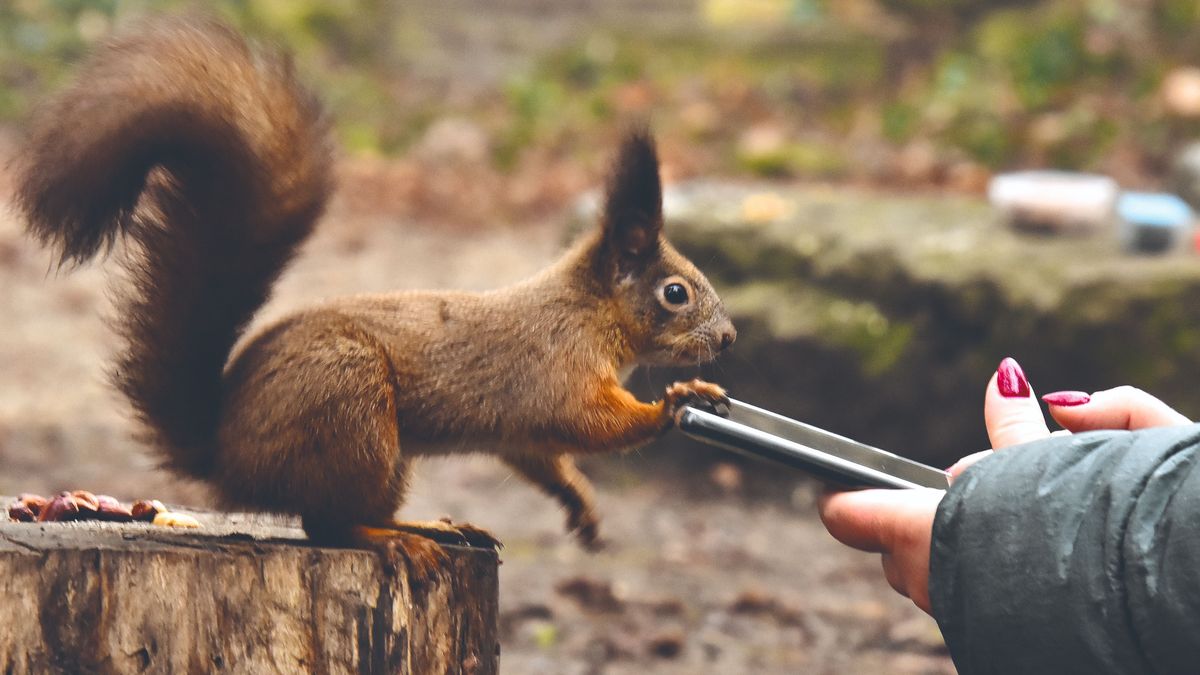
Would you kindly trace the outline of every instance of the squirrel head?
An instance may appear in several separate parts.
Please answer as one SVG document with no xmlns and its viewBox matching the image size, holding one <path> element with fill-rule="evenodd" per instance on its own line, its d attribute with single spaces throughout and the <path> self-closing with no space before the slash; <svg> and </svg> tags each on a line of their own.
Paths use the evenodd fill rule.
<svg viewBox="0 0 1200 675">
<path fill-rule="evenodd" d="M 653 139 L 645 129 L 629 133 L 623 142 L 608 181 L 594 261 L 596 274 L 614 303 L 618 321 L 638 364 L 684 366 L 710 361 L 733 342 L 737 334 L 723 304 L 704 275 L 663 238 L 662 192 L 657 153 Z"/>
</svg>

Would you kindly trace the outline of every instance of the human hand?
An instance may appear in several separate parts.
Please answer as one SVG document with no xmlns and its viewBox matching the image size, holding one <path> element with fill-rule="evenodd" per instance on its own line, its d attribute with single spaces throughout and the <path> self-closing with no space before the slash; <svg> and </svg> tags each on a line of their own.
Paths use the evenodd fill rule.
<svg viewBox="0 0 1200 675">
<path fill-rule="evenodd" d="M 880 553 L 885 576 L 892 588 L 913 601 L 922 611 L 931 612 L 928 588 L 929 564 L 933 522 L 944 491 L 931 489 L 903 490 L 867 490 L 826 493 L 818 503 L 823 522 L 831 534 L 841 542 L 864 551 Z M 1025 376 L 1014 359 L 1004 359 L 987 385 L 985 397 L 985 422 L 994 448 L 1002 448 L 1022 437 L 1049 433 Z M 962 458 L 948 470 L 952 480 L 969 466 L 992 452 L 987 450 Z M 1027 414 L 1031 408 L 1037 415 Z"/>
<path fill-rule="evenodd" d="M 819 504 L 822 520 L 833 536 L 846 544 L 865 551 L 881 553 L 885 577 L 896 591 L 912 599 L 918 607 L 929 613 L 928 578 L 932 526 L 943 492 L 935 490 L 864 490 L 831 493 L 822 497 Z M 1067 433 L 1098 429 L 1138 429 L 1147 427 L 1190 423 L 1188 419 L 1154 397 L 1130 386 L 1089 394 L 1079 392 L 1055 392 L 1044 397 L 1052 415 Z M 985 394 L 985 422 L 993 448 L 997 450 L 1051 435 L 1029 384 L 1018 364 L 1011 359 L 1005 359 L 989 382 Z M 995 450 L 986 450 L 963 458 L 948 470 L 953 478 Z"/>
</svg>

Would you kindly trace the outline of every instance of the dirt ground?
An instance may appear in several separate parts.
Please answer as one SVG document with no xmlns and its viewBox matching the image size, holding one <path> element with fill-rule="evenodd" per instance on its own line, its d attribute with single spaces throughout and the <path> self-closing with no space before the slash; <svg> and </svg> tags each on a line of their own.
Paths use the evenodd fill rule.
<svg viewBox="0 0 1200 675">
<path fill-rule="evenodd" d="M 884 583 L 877 558 L 840 547 L 821 528 L 814 509 L 815 485 L 802 481 L 760 493 L 733 465 L 707 463 L 663 470 L 651 447 L 629 456 L 596 459 L 583 467 L 597 477 L 607 550 L 586 554 L 562 533 L 562 516 L 553 503 L 487 457 L 450 458 L 421 462 L 405 515 L 420 519 L 445 515 L 487 526 L 505 542 L 501 572 L 502 670 L 508 673 L 953 673 L 935 623 Z M 55 272 L 48 255 L 24 237 L 13 214 L 0 214 L 0 368 L 0 494 L 80 487 L 125 498 L 150 496 L 202 506 L 208 499 L 202 487 L 177 481 L 157 469 L 132 434 L 122 403 L 104 384 L 104 362 L 117 345 L 101 316 L 108 311 L 105 286 L 113 265 L 93 266 L 68 274 Z M 531 225 L 462 229 L 350 207 L 343 194 L 296 266 L 287 273 L 264 317 L 329 295 L 396 288 L 434 287 L 485 288 L 517 280 L 550 261 L 563 242 L 556 220 Z M 9 194 L 0 176 L 0 200 Z"/>
</svg>

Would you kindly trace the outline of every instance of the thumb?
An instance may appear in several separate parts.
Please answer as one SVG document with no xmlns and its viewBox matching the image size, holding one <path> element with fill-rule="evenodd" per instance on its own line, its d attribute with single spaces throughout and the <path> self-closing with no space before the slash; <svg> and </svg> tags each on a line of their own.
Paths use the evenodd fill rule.
<svg viewBox="0 0 1200 675">
<path fill-rule="evenodd" d="M 945 492 L 926 487 L 902 490 L 878 489 L 855 490 L 827 493 L 818 499 L 820 517 L 828 530 L 840 542 L 863 551 L 879 553 L 893 552 L 897 546 L 913 539 L 913 534 L 930 533 L 937 506 Z"/>
<path fill-rule="evenodd" d="M 984 408 L 985 423 L 992 446 L 996 450 L 1046 437 L 1050 434 L 1037 400 L 1019 364 L 1013 358 L 1005 358 L 987 385 Z"/>
</svg>

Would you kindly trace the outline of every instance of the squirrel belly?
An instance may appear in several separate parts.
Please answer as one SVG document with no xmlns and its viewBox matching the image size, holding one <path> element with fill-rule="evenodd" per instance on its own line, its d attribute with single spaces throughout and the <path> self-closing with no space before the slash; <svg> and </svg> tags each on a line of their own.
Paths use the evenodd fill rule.
<svg viewBox="0 0 1200 675">
<path fill-rule="evenodd" d="M 695 365 L 710 360 L 734 341 L 734 327 L 710 283 L 662 234 L 661 188 L 655 144 L 644 130 L 627 134 L 610 173 L 602 215 L 596 228 L 544 271 L 523 283 L 484 293 L 406 291 L 331 299 L 244 334 L 277 279 L 323 212 L 332 188 L 329 127 L 314 98 L 297 83 L 287 60 L 253 51 L 233 30 L 210 20 L 157 18 L 101 47 L 73 84 L 40 112 L 18 163 L 18 201 L 32 233 L 57 250 L 65 262 L 82 262 L 124 235 L 138 245 L 124 261 L 132 279 L 118 298 L 125 348 L 112 372 L 115 385 L 128 397 L 166 466 L 182 474 L 208 481 L 226 504 L 299 514 L 313 538 L 342 542 L 347 532 L 399 532 L 393 516 L 404 500 L 413 456 L 474 450 L 493 454 L 566 507 L 568 527 L 587 545 L 598 540 L 591 488 L 570 458 L 576 454 L 618 451 L 649 441 L 669 428 L 682 405 L 718 405 L 726 398 L 720 387 L 696 380 L 673 385 L 653 404 L 639 401 L 621 385 L 621 372 L 635 364 Z"/>
</svg>

